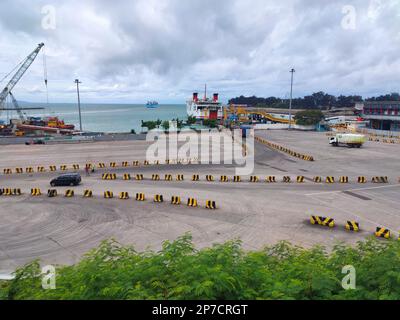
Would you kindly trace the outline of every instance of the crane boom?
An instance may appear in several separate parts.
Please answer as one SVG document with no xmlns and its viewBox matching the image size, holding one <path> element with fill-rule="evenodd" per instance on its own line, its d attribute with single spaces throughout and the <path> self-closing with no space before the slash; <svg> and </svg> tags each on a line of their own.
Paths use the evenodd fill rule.
<svg viewBox="0 0 400 320">
<path fill-rule="evenodd" d="M 44 45 L 44 43 L 40 43 L 34 51 L 30 54 L 29 54 L 20 67 L 8 83 L 6 87 L 4 88 L 0 94 L 0 114 L 2 113 L 1 112 L 4 108 L 5 101 L 8 95 L 12 90 L 14 87 L 22 77 L 27 70 L 29 68 Z"/>
<path fill-rule="evenodd" d="M 25 121 L 25 117 L 22 111 L 22 110 L 18 104 L 18 103 L 14 96 L 10 91 L 9 94 L 10 96 L 15 109 L 17 112 L 21 121 Z"/>
</svg>

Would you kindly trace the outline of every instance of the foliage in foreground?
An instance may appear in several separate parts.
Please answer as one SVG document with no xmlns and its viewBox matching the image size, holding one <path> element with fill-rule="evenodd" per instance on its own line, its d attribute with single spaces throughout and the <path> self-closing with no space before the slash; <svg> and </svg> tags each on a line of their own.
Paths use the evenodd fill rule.
<svg viewBox="0 0 400 320">
<path fill-rule="evenodd" d="M 133 248 L 122 246 L 111 240 L 103 242 L 98 248 L 88 253 L 78 264 L 71 266 L 61 266 L 57 268 L 56 290 L 42 290 L 39 262 L 35 261 L 16 271 L 16 278 L 12 281 L 0 283 L 0 298 L 7 299 L 400 299 L 400 246 L 398 242 L 392 241 L 385 242 L 372 239 L 359 243 L 354 247 L 339 244 L 329 253 L 322 247 L 317 246 L 310 249 L 305 249 L 293 246 L 285 241 L 259 251 L 246 251 L 242 250 L 240 241 L 233 241 L 200 250 L 195 249 L 190 235 L 186 234 L 173 242 L 166 241 L 159 252 L 148 251 L 136 252 Z M 341 268 L 346 265 L 353 265 L 356 270 L 356 290 L 344 290 L 341 285 L 344 275 Z"/>
</svg>

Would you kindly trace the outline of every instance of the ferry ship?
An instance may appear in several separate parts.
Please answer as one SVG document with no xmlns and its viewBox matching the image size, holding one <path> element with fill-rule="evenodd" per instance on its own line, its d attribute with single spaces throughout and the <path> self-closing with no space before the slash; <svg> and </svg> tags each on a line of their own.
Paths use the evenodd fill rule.
<svg viewBox="0 0 400 320">
<path fill-rule="evenodd" d="M 149 108 L 156 108 L 158 106 L 158 102 L 156 101 L 148 101 L 146 105 L 148 109 Z"/>
<path fill-rule="evenodd" d="M 207 98 L 206 91 L 203 99 L 198 99 L 198 92 L 194 92 L 191 100 L 187 101 L 187 112 L 188 116 L 194 117 L 198 120 L 210 119 L 211 120 L 219 120 L 223 119 L 223 108 L 222 103 L 218 101 L 218 93 L 214 93 L 212 99 Z"/>
</svg>

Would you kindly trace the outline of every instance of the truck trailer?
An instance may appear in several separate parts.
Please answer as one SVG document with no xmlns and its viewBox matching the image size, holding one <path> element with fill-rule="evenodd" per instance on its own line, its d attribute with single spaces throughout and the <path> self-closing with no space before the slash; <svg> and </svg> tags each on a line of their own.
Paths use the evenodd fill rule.
<svg viewBox="0 0 400 320">
<path fill-rule="evenodd" d="M 337 147 L 338 146 L 344 146 L 360 148 L 364 143 L 366 141 L 366 137 L 364 135 L 358 134 L 337 134 L 329 139 L 329 143 L 333 146 Z"/>
</svg>

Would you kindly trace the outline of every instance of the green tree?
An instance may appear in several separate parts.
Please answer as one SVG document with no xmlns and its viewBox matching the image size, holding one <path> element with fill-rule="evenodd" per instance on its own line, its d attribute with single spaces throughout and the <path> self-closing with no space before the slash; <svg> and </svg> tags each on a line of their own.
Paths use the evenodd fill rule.
<svg viewBox="0 0 400 320">
<path fill-rule="evenodd" d="M 169 121 L 163 121 L 161 125 L 161 127 L 165 130 L 163 131 L 168 131 L 170 127 L 170 125 Z"/>
<path fill-rule="evenodd" d="M 301 111 L 297 113 L 296 114 L 294 118 L 295 118 L 297 124 L 302 125 L 315 125 L 319 123 L 324 117 L 323 113 L 319 110 L 304 110 L 306 111 Z"/>
<path fill-rule="evenodd" d="M 197 123 L 196 122 L 196 118 L 192 116 L 188 116 L 186 123 L 189 125 Z"/>
</svg>

